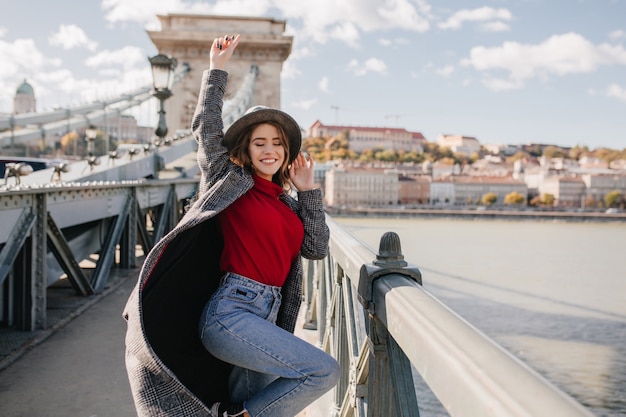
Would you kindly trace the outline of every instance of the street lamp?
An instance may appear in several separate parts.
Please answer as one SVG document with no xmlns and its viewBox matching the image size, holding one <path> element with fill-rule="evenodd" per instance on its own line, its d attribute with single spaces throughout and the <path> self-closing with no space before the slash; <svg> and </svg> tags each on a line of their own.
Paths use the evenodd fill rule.
<svg viewBox="0 0 626 417">
<path fill-rule="evenodd" d="M 171 89 L 174 78 L 174 71 L 177 65 L 177 59 L 161 54 L 148 58 L 152 67 L 153 87 L 151 94 L 157 98 L 160 102 L 159 119 L 157 128 L 154 133 L 162 140 L 166 135 L 168 130 L 165 118 L 164 101 L 172 95 Z"/>
<path fill-rule="evenodd" d="M 88 156 L 90 157 L 94 156 L 95 145 L 95 141 L 97 134 L 97 129 L 92 125 L 90 125 L 85 131 L 85 135 L 87 143 L 87 148 Z"/>
<path fill-rule="evenodd" d="M 15 177 L 15 184 L 18 185 L 20 184 L 20 177 L 27 175 L 33 172 L 32 166 L 26 163 L 22 162 L 16 163 L 6 163 L 5 168 L 5 186 L 8 182 L 8 178 L 12 176 Z"/>
</svg>

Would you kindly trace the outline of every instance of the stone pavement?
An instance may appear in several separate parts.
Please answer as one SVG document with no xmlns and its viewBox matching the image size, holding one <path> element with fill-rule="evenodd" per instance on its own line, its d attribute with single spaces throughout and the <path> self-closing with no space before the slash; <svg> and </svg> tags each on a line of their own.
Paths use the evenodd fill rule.
<svg viewBox="0 0 626 417">
<path fill-rule="evenodd" d="M 0 417 L 115 417 L 136 416 L 124 363 L 124 339 L 126 325 L 121 315 L 124 305 L 136 281 L 134 272 L 116 278 L 104 294 L 80 308 L 60 325 L 55 326 L 51 334 L 27 345 L 9 364 L 0 369 Z M 328 416 L 330 392 L 321 402 L 300 413 L 298 417 Z M 299 324 L 298 335 L 314 343 L 315 332 L 301 329 Z"/>
<path fill-rule="evenodd" d="M 121 314 L 125 303 L 137 279 L 132 275 L 118 281 L 106 294 L 48 337 L 45 341 L 37 344 L 0 372 L 0 416 L 5 417 L 119 417 L 136 415 L 124 364 L 124 337 L 126 326 Z"/>
</svg>

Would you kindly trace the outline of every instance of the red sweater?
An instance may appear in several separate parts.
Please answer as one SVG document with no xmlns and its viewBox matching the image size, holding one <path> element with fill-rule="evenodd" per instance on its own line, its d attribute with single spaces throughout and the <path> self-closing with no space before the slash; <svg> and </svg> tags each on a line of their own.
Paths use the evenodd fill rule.
<svg viewBox="0 0 626 417">
<path fill-rule="evenodd" d="M 300 219 L 279 197 L 283 191 L 279 185 L 254 175 L 255 184 L 249 191 L 223 211 L 217 218 L 224 238 L 224 249 L 221 256 L 220 267 L 224 272 L 233 272 L 255 280 L 261 283 L 280 287 L 284 284 L 292 264 L 298 255 L 304 238 L 304 228 Z"/>
</svg>

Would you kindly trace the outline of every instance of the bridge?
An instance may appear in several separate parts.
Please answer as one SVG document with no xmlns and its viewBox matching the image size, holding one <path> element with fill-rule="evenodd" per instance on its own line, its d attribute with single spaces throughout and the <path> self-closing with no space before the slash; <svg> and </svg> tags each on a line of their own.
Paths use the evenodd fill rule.
<svg viewBox="0 0 626 417">
<path fill-rule="evenodd" d="M 331 235 L 329 256 L 321 261 L 306 261 L 302 317 L 299 330 L 313 335 L 313 342 L 338 359 L 342 377 L 331 393 L 303 414 L 309 416 L 420 416 L 418 380 L 423 382 L 450 416 L 592 416 L 585 408 L 468 323 L 423 288 L 420 270 L 403 258 L 400 239 L 393 232 L 382 235 L 377 253 L 361 243 L 327 215 Z M 180 220 L 198 185 L 194 140 L 186 133 L 131 157 L 106 159 L 99 165 L 89 165 L 88 161 L 73 162 L 70 171 L 52 167 L 24 176 L 19 184 L 8 180 L 0 191 L 0 336 L 10 352 L 0 359 L 1 369 L 14 362 L 46 332 L 69 320 L 77 309 L 71 310 L 63 319 L 57 316 L 62 297 L 80 306 L 108 293 L 121 282 L 135 280 L 143 256 Z M 223 108 L 226 126 L 231 123 L 262 95 L 278 94 L 274 85 L 266 83 L 269 69 L 242 52 L 236 87 Z M 7 127 L 40 123 L 39 135 L 68 119 L 68 112 L 0 120 Z M 104 113 L 101 102 L 68 111 L 73 123 L 88 123 Z M 176 29 L 179 19 L 196 30 L 202 19 L 163 16 L 165 32 Z M 274 33 L 277 21 L 243 19 L 239 24 Z M 149 92 L 142 89 L 116 101 L 122 106 L 139 101 Z M 34 132 L 26 130 L 17 136 L 16 130 L 2 140 L 32 141 Z M 266 33 L 258 36 L 274 46 L 279 43 L 284 55 L 286 41 L 279 33 L 280 43 Z M 180 73 L 179 86 L 197 71 L 196 62 Z M 152 34 L 160 42 L 165 43 L 166 34 Z M 230 31 L 234 22 L 218 19 Z M 178 50 L 171 42 L 166 49 Z M 123 352 L 121 339 L 116 348 Z"/>
</svg>

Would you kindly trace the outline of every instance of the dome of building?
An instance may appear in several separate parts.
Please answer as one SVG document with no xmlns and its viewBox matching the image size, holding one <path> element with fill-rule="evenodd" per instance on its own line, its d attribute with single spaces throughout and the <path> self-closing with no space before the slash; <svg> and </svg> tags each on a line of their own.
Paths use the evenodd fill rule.
<svg viewBox="0 0 626 417">
<path fill-rule="evenodd" d="M 22 84 L 17 88 L 16 94 L 21 94 L 34 96 L 34 90 L 32 86 L 25 80 L 24 80 Z"/>
<path fill-rule="evenodd" d="M 14 107 L 13 114 L 20 114 L 27 113 L 36 112 L 36 101 L 33 87 L 24 79 L 23 83 L 18 87 L 16 93 L 14 97 Z"/>
</svg>

